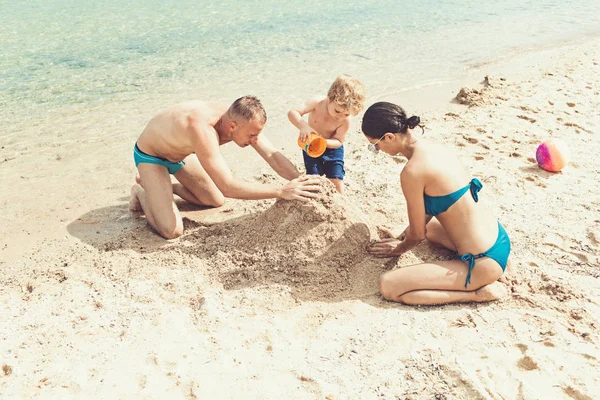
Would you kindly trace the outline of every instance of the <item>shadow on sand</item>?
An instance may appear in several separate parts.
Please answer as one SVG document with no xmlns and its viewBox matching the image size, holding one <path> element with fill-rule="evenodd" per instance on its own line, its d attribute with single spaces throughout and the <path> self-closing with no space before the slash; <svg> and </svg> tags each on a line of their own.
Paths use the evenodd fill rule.
<svg viewBox="0 0 600 400">
<path fill-rule="evenodd" d="M 328 241 L 327 246 L 315 250 L 311 257 L 298 251 L 298 237 L 294 235 L 281 235 L 273 231 L 273 237 L 248 237 L 248 228 L 262 222 L 261 217 L 270 210 L 238 216 L 216 223 L 202 223 L 194 211 L 202 212 L 206 209 L 180 203 L 181 211 L 192 213 L 195 220 L 184 218 L 185 231 L 181 238 L 169 242 L 153 232 L 148 226 L 143 216 L 128 210 L 128 204 L 95 209 L 72 221 L 67 228 L 70 234 L 102 252 L 132 250 L 148 255 L 151 266 L 152 253 L 160 251 L 175 251 L 204 261 L 209 268 L 198 273 L 207 273 L 212 281 L 223 286 L 225 290 L 240 290 L 254 287 L 280 285 L 289 286 L 295 299 L 306 301 L 339 302 L 349 300 L 359 300 L 372 306 L 382 308 L 414 308 L 383 300 L 377 287 L 380 274 L 397 267 L 398 258 L 381 259 L 370 256 L 365 249 L 372 239 L 372 230 L 364 223 L 351 223 L 339 237 Z M 452 258 L 452 252 L 424 242 L 413 250 L 413 254 L 420 260 L 439 260 Z M 294 228 L 307 232 L 323 222 L 307 222 Z M 423 307 L 419 311 L 428 311 L 430 307 Z M 465 308 L 465 304 L 451 307 Z M 276 247 L 271 246 L 276 241 Z"/>
</svg>

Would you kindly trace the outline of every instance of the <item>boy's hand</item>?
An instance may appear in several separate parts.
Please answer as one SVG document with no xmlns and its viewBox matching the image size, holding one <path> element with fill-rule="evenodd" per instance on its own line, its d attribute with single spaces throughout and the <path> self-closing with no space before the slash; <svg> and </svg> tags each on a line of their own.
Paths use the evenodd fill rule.
<svg viewBox="0 0 600 400">
<path fill-rule="evenodd" d="M 307 141 L 310 136 L 311 133 L 314 132 L 312 128 L 308 127 L 304 127 L 306 128 L 302 128 L 299 133 L 299 140 L 302 142 Z"/>
</svg>

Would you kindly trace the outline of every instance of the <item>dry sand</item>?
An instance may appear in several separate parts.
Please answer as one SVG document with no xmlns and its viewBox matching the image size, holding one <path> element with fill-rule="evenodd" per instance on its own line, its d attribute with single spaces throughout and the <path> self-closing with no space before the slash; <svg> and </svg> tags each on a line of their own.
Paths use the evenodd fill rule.
<svg viewBox="0 0 600 400">
<path fill-rule="evenodd" d="M 450 258 L 452 254 L 426 242 L 398 259 L 382 260 L 369 257 L 363 249 L 382 223 L 404 226 L 407 217 L 398 179 L 404 160 L 366 153 L 366 143 L 356 128 L 347 139 L 346 196 L 338 196 L 328 185 L 322 198 L 309 204 L 280 201 L 245 202 L 230 200 L 220 209 L 202 210 L 182 204 L 186 231 L 179 240 L 163 241 L 148 229 L 142 217 L 127 211 L 128 190 L 135 172 L 129 156 L 134 137 L 93 146 L 93 157 L 85 151 L 91 144 L 75 141 L 62 148 L 59 139 L 33 149 L 13 141 L 1 150 L 0 172 L 3 181 L 0 256 L 0 398 L 5 399 L 448 399 L 594 399 L 600 394 L 599 304 L 600 298 L 600 192 L 599 188 L 600 74 L 600 39 L 548 51 L 533 53 L 500 66 L 481 66 L 475 71 L 486 84 L 473 84 L 461 91 L 464 103 L 429 107 L 423 95 L 417 108 L 427 126 L 427 135 L 456 149 L 474 175 L 485 183 L 480 198 L 493 208 L 512 238 L 511 271 L 501 279 L 511 295 L 497 303 L 410 307 L 383 301 L 377 292 L 376 279 L 382 271 L 422 260 Z M 534 161 L 536 145 L 553 136 L 568 142 L 574 159 L 562 173 L 552 174 L 541 170 Z M 257 181 L 281 181 L 263 166 L 253 170 Z M 433 96 L 450 101 L 461 87 L 439 88 Z M 406 94 L 387 98 L 408 106 Z M 150 114 L 130 122 L 141 126 Z M 297 151 L 288 154 L 299 163 Z"/>
</svg>

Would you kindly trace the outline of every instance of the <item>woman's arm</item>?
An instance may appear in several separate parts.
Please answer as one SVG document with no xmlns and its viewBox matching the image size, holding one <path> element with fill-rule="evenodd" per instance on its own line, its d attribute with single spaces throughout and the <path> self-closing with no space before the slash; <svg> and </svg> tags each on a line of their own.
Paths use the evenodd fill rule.
<svg viewBox="0 0 600 400">
<path fill-rule="evenodd" d="M 384 257 L 398 256 L 406 252 L 426 238 L 426 224 L 432 218 L 425 214 L 424 195 L 424 176 L 413 168 L 405 168 L 401 175 L 401 186 L 407 203 L 407 207 L 409 222 L 409 226 L 404 232 L 404 236 L 401 240 L 393 239 L 384 239 L 376 242 L 370 246 L 369 251 L 372 255 Z"/>
</svg>

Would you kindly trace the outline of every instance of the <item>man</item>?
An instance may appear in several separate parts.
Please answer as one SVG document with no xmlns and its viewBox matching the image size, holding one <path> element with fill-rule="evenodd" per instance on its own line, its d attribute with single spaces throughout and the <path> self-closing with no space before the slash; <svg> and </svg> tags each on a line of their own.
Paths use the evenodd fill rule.
<svg viewBox="0 0 600 400">
<path fill-rule="evenodd" d="M 179 237 L 183 231 L 182 219 L 173 198 L 173 193 L 194 204 L 217 207 L 223 205 L 225 198 L 252 199 L 283 198 L 289 200 L 293 199 L 306 201 L 317 196 L 319 189 L 318 181 L 311 177 L 300 177 L 294 165 L 263 136 L 259 136 L 267 120 L 266 112 L 258 99 L 252 96 L 246 96 L 236 100 L 231 106 L 221 103 L 194 101 L 180 104 L 164 111 L 152 118 L 138 139 L 134 149 L 134 158 L 139 174 L 139 180 L 133 186 L 131 192 L 130 209 L 143 211 L 150 226 L 167 240 Z M 251 184 L 235 179 L 220 152 L 219 146 L 231 141 L 241 147 L 252 146 L 280 176 L 290 181 L 282 186 Z M 169 174 L 173 174 L 179 183 L 172 183 Z"/>
</svg>

